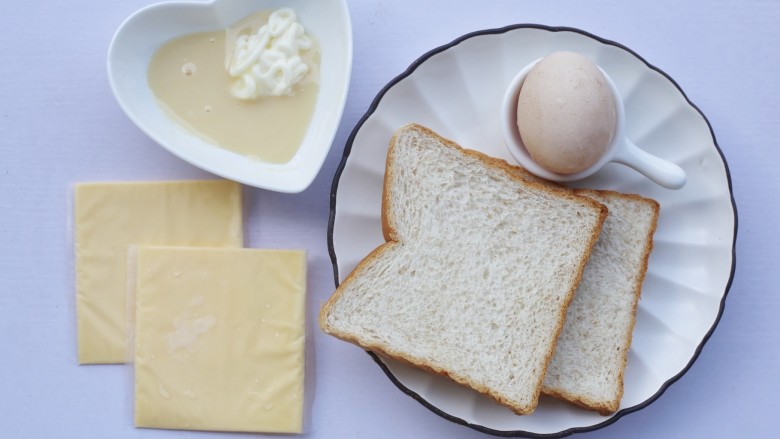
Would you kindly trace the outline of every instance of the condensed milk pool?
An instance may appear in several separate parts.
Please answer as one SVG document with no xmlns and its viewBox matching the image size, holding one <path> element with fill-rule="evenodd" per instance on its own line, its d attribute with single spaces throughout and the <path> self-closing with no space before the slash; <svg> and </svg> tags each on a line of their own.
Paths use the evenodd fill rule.
<svg viewBox="0 0 780 439">
<path fill-rule="evenodd" d="M 256 13 L 223 30 L 193 34 L 175 39 L 165 44 L 154 54 L 148 69 L 148 82 L 159 104 L 179 125 L 210 143 L 242 155 L 268 163 L 283 164 L 291 160 L 300 146 L 312 116 L 319 89 L 319 47 L 298 22 L 292 8 Z"/>
</svg>

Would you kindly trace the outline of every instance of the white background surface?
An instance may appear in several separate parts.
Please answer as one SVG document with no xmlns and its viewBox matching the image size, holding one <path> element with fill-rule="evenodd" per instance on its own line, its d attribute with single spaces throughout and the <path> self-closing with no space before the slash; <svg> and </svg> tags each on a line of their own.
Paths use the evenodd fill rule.
<svg viewBox="0 0 780 439">
<path fill-rule="evenodd" d="M 315 380 L 307 390 L 313 397 L 306 436 L 316 438 L 475 438 L 488 436 L 442 419 L 396 389 L 369 357 L 359 349 L 322 334 L 315 326 L 315 314 L 334 288 L 326 241 L 330 185 L 349 133 L 381 87 L 423 53 L 471 31 L 519 23 L 573 26 L 624 44 L 673 77 L 708 118 L 730 167 L 739 214 L 736 274 L 722 321 L 691 370 L 654 403 L 600 431 L 574 436 L 608 438 L 772 437 L 777 434 L 776 394 L 780 393 L 780 329 L 779 262 L 780 174 L 776 169 L 780 158 L 780 2 L 768 0 L 689 2 L 666 1 L 602 1 L 576 2 L 444 0 L 386 1 L 349 1 L 354 35 L 354 62 L 351 88 L 342 123 L 327 162 L 310 189 L 298 195 L 286 195 L 251 189 L 247 243 L 253 247 L 306 248 L 309 252 L 309 315 L 314 348 L 307 371 Z M 100 180 L 164 180 L 208 176 L 164 151 L 134 127 L 113 101 L 106 79 L 105 55 L 112 33 L 125 17 L 150 1 L 109 2 L 93 0 L 0 2 L 0 47 L 4 60 L 0 65 L 0 267 L 0 437 L 35 437 L 123 438 L 232 437 L 236 435 L 133 429 L 127 369 L 121 366 L 77 366 L 68 207 L 72 182 Z"/>
</svg>

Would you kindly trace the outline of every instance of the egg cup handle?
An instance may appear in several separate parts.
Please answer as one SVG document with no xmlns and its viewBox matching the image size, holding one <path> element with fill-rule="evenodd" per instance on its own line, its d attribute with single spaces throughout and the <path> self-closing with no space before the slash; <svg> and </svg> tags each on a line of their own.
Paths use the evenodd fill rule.
<svg viewBox="0 0 780 439">
<path fill-rule="evenodd" d="M 614 160 L 630 167 L 641 173 L 658 184 L 669 189 L 680 189 L 686 184 L 687 178 L 685 171 L 676 164 L 653 155 L 641 149 L 628 139 L 624 139 L 623 144 Z"/>
</svg>

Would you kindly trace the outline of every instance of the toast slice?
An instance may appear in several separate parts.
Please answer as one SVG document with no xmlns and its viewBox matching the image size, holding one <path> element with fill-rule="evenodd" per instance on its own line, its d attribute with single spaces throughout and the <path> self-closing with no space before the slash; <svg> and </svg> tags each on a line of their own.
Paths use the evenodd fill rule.
<svg viewBox="0 0 780 439">
<path fill-rule="evenodd" d="M 606 191 L 578 190 L 578 194 L 587 196 L 607 206 L 609 213 L 598 241 L 587 264 L 577 292 L 568 310 L 564 327 L 557 344 L 555 356 L 549 366 L 542 389 L 543 393 L 571 402 L 606 416 L 618 410 L 623 393 L 623 376 L 631 343 L 637 305 L 646 271 L 660 207 L 656 201 L 638 196 Z"/>
<path fill-rule="evenodd" d="M 465 150 L 424 127 L 412 124 L 397 129 L 388 151 L 384 185 L 382 219 L 385 243 L 373 251 L 348 275 L 320 311 L 320 326 L 325 332 L 370 350 L 443 375 L 490 397 L 521 415 L 535 410 L 543 379 L 569 305 L 607 214 L 606 208 L 593 200 L 525 180 L 517 167 L 474 151 Z"/>
</svg>

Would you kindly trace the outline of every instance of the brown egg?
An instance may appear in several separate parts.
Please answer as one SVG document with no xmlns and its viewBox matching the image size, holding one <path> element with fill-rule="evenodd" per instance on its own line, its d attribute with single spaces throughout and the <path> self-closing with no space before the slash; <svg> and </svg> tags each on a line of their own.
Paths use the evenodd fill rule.
<svg viewBox="0 0 780 439">
<path fill-rule="evenodd" d="M 550 171 L 562 174 L 572 174 L 580 172 L 595 164 L 606 151 L 610 144 L 616 128 L 616 113 L 615 98 L 603 74 L 595 64 L 581 54 L 570 52 L 555 52 L 542 59 L 531 69 L 520 90 L 517 112 L 517 124 L 522 141 L 534 161 Z"/>
</svg>

